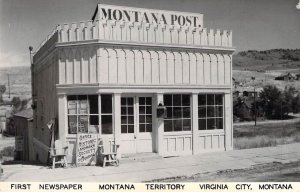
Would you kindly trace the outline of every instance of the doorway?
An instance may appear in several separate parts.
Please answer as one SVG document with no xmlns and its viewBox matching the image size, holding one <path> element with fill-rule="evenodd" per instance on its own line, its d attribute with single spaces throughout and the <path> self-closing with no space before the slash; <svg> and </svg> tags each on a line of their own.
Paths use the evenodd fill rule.
<svg viewBox="0 0 300 192">
<path fill-rule="evenodd" d="M 121 97 L 121 148 L 122 154 L 142 153 L 147 152 L 153 152 L 153 130 L 152 132 L 153 126 L 153 108 L 152 101 L 153 103 L 152 95 L 125 95 Z"/>
</svg>

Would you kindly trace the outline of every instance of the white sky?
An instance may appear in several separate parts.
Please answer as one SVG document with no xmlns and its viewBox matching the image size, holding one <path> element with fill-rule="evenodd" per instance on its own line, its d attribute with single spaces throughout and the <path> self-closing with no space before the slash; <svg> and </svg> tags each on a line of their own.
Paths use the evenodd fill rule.
<svg viewBox="0 0 300 192">
<path fill-rule="evenodd" d="M 117 5 L 146 8 L 169 10 L 200 13 L 204 14 L 204 27 L 216 29 L 218 28 L 222 29 L 233 30 L 233 43 L 237 51 L 253 49 L 260 50 L 279 48 L 289 48 L 291 49 L 300 48 L 300 10 L 295 8 L 300 0 L 102 0 L 103 3 Z M 29 55 L 28 46 L 32 45 L 35 49 L 58 24 L 91 19 L 97 3 L 101 0 L 0 0 L 0 67 L 7 66 L 18 66 L 25 65 L 29 66 Z"/>
</svg>

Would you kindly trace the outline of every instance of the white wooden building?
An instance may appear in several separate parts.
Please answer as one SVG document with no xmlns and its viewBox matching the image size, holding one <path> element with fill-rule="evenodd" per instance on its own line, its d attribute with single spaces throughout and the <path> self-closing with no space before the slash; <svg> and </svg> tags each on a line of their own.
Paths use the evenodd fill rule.
<svg viewBox="0 0 300 192">
<path fill-rule="evenodd" d="M 47 147 L 49 147 L 49 131 L 46 125 L 51 119 L 56 118 L 57 122 L 58 137 L 69 145 L 69 160 L 74 159 L 75 152 L 76 132 L 98 133 L 100 138 L 106 138 L 120 145 L 120 154 L 152 152 L 164 156 L 197 154 L 212 151 L 222 151 L 232 149 L 232 93 L 231 89 L 232 81 L 232 55 L 234 51 L 231 31 L 209 30 L 203 27 L 203 15 L 196 13 L 190 13 L 145 9 L 98 4 L 97 8 L 93 16 L 93 20 L 60 25 L 51 33 L 34 54 L 33 59 L 34 102 L 36 106 L 34 113 L 34 143 L 38 159 L 43 162 L 47 162 Z M 160 103 L 166 108 L 166 117 L 157 119 L 157 108 Z"/>
</svg>

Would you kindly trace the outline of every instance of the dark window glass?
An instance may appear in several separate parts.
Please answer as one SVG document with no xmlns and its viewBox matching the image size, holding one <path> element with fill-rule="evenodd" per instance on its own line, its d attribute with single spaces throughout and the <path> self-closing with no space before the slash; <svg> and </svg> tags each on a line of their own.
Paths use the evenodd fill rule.
<svg viewBox="0 0 300 192">
<path fill-rule="evenodd" d="M 174 131 L 182 131 L 182 119 L 176 119 L 178 120 L 173 120 L 174 126 Z"/>
<path fill-rule="evenodd" d="M 145 97 L 139 97 L 139 105 L 145 105 L 146 101 Z"/>
<path fill-rule="evenodd" d="M 223 117 L 223 107 L 222 106 L 218 106 L 217 108 L 216 106 L 216 117 Z"/>
<path fill-rule="evenodd" d="M 191 114 L 190 99 L 190 95 L 185 94 L 183 95 L 178 94 L 170 95 L 166 94 L 168 95 L 164 95 L 164 100 L 168 105 L 166 108 L 167 112 L 167 116 L 164 122 L 165 124 L 165 130 L 166 132 L 177 131 L 186 131 L 191 130 Z M 172 100 L 172 102 L 169 101 Z"/>
<path fill-rule="evenodd" d="M 146 124 L 146 132 L 152 132 L 152 124 Z"/>
<path fill-rule="evenodd" d="M 198 117 L 201 118 L 205 118 L 206 116 L 206 107 L 205 106 L 202 106 L 198 107 Z"/>
<path fill-rule="evenodd" d="M 172 130 L 172 120 L 164 120 L 164 131 L 167 132 L 171 132 Z"/>
<path fill-rule="evenodd" d="M 182 108 L 180 107 L 173 107 L 173 112 L 174 118 L 182 118 Z"/>
<path fill-rule="evenodd" d="M 208 95 L 207 96 L 207 105 L 214 105 L 214 95 L 210 94 Z"/>
<path fill-rule="evenodd" d="M 101 95 L 101 113 L 104 114 L 111 114 L 112 112 L 112 95 Z"/>
<path fill-rule="evenodd" d="M 172 112 L 173 113 L 172 107 L 168 107 L 166 108 L 167 112 L 167 118 L 172 118 L 173 116 Z"/>
<path fill-rule="evenodd" d="M 128 107 L 128 115 L 133 115 L 134 111 L 133 113 L 133 107 Z"/>
<path fill-rule="evenodd" d="M 127 116 L 121 116 L 121 124 L 127 124 Z"/>
<path fill-rule="evenodd" d="M 78 100 L 87 100 L 87 95 L 78 95 Z"/>
<path fill-rule="evenodd" d="M 198 110 L 198 114 L 199 122 L 198 120 L 199 126 L 199 130 L 206 130 L 223 129 L 223 109 L 224 111 L 223 102 L 223 95 L 221 94 L 210 94 L 204 95 L 206 94 L 202 94 L 198 95 L 198 103 L 199 105 Z M 207 98 L 206 103 L 205 105 L 205 97 Z M 206 116 L 205 114 L 206 111 Z"/>
<path fill-rule="evenodd" d="M 152 105 L 152 98 L 151 97 L 147 97 L 146 100 L 146 104 L 148 105 Z"/>
<path fill-rule="evenodd" d="M 121 115 L 126 115 L 127 113 L 127 108 L 125 107 L 121 107 Z"/>
<path fill-rule="evenodd" d="M 88 96 L 89 100 L 90 114 L 98 114 L 98 95 L 90 95 Z"/>
<path fill-rule="evenodd" d="M 173 95 L 173 106 L 181 106 L 181 95 Z"/>
<path fill-rule="evenodd" d="M 190 106 L 190 95 L 182 95 L 182 106 Z"/>
<path fill-rule="evenodd" d="M 101 118 L 102 122 L 101 123 L 102 130 L 102 134 L 112 134 L 112 115 L 102 115 Z"/>
<path fill-rule="evenodd" d="M 198 95 L 198 105 L 206 105 L 206 95 Z"/>
<path fill-rule="evenodd" d="M 128 133 L 134 133 L 134 125 L 128 125 Z"/>
<path fill-rule="evenodd" d="M 215 117 L 215 107 L 213 106 L 207 106 L 207 117 Z"/>
<path fill-rule="evenodd" d="M 172 106 L 172 95 L 164 95 L 164 105 L 167 106 Z"/>
<path fill-rule="evenodd" d="M 127 133 L 127 125 L 121 125 L 121 133 Z"/>
<path fill-rule="evenodd" d="M 139 122 L 141 123 L 145 123 L 145 115 L 140 115 L 139 118 Z"/>
<path fill-rule="evenodd" d="M 207 129 L 210 130 L 217 128 L 215 126 L 215 119 L 213 118 L 209 119 L 207 119 Z"/>
<path fill-rule="evenodd" d="M 127 105 L 133 105 L 133 98 L 129 97 L 128 99 L 127 97 Z"/>
<path fill-rule="evenodd" d="M 217 127 L 215 128 L 219 129 L 223 129 L 223 118 L 217 118 L 216 121 L 216 125 Z"/>
<path fill-rule="evenodd" d="M 67 96 L 68 101 L 75 100 L 77 100 L 77 96 L 72 96 L 74 95 L 70 96 Z"/>
<path fill-rule="evenodd" d="M 146 128 L 145 129 L 145 124 L 139 124 L 139 132 L 145 132 Z"/>
<path fill-rule="evenodd" d="M 134 116 L 128 116 L 128 124 L 134 124 Z"/>
<path fill-rule="evenodd" d="M 199 119 L 198 122 L 199 130 L 206 130 L 206 119 Z"/>
<path fill-rule="evenodd" d="M 126 100 L 127 102 L 126 98 L 121 98 L 121 105 L 126 105 L 127 104 Z"/>
<path fill-rule="evenodd" d="M 91 115 L 90 118 L 90 125 L 99 125 L 99 116 L 97 115 Z"/>
<path fill-rule="evenodd" d="M 146 123 L 152 123 L 152 115 L 147 115 L 146 118 Z"/>
<path fill-rule="evenodd" d="M 146 114 L 152 114 L 152 107 L 151 106 L 147 106 L 146 109 Z"/>
<path fill-rule="evenodd" d="M 191 129 L 191 120 L 189 119 L 184 119 L 183 122 L 183 131 L 190 131 Z"/>
<path fill-rule="evenodd" d="M 183 118 L 190 118 L 191 114 L 190 113 L 190 107 L 183 107 Z"/>
<path fill-rule="evenodd" d="M 222 95 L 218 94 L 220 95 L 215 95 L 215 104 L 218 105 L 223 105 L 223 99 Z"/>
<path fill-rule="evenodd" d="M 139 114 L 145 114 L 145 107 L 143 106 L 139 106 Z"/>
</svg>

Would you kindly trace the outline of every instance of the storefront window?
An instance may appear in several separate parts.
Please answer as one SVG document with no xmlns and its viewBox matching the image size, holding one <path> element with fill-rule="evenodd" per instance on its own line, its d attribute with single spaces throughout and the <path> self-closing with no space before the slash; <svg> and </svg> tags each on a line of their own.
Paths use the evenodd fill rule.
<svg viewBox="0 0 300 192">
<path fill-rule="evenodd" d="M 73 95 L 68 97 L 68 130 L 69 134 L 84 133 L 99 133 L 99 126 L 100 122 L 99 118 L 99 114 L 98 95 Z M 112 95 L 101 95 L 101 109 L 100 113 L 101 119 L 101 134 L 112 134 L 112 117 L 113 119 L 112 110 Z"/>
<path fill-rule="evenodd" d="M 77 132 L 82 133 L 97 133 L 97 131 L 99 123 L 98 102 L 98 96 L 96 95 L 79 95 L 77 96 L 68 96 L 68 118 L 69 134 L 76 134 Z"/>
<path fill-rule="evenodd" d="M 191 114 L 190 99 L 190 95 L 182 94 L 168 94 L 164 95 L 164 104 L 166 108 L 167 112 L 167 116 L 164 121 L 164 131 L 167 132 L 188 131 L 192 130 L 191 129 Z"/>
<path fill-rule="evenodd" d="M 223 110 L 224 106 L 223 101 L 223 95 L 221 94 L 199 94 L 198 97 L 198 129 L 201 130 L 223 129 L 223 118 L 224 120 L 223 114 Z"/>
</svg>

